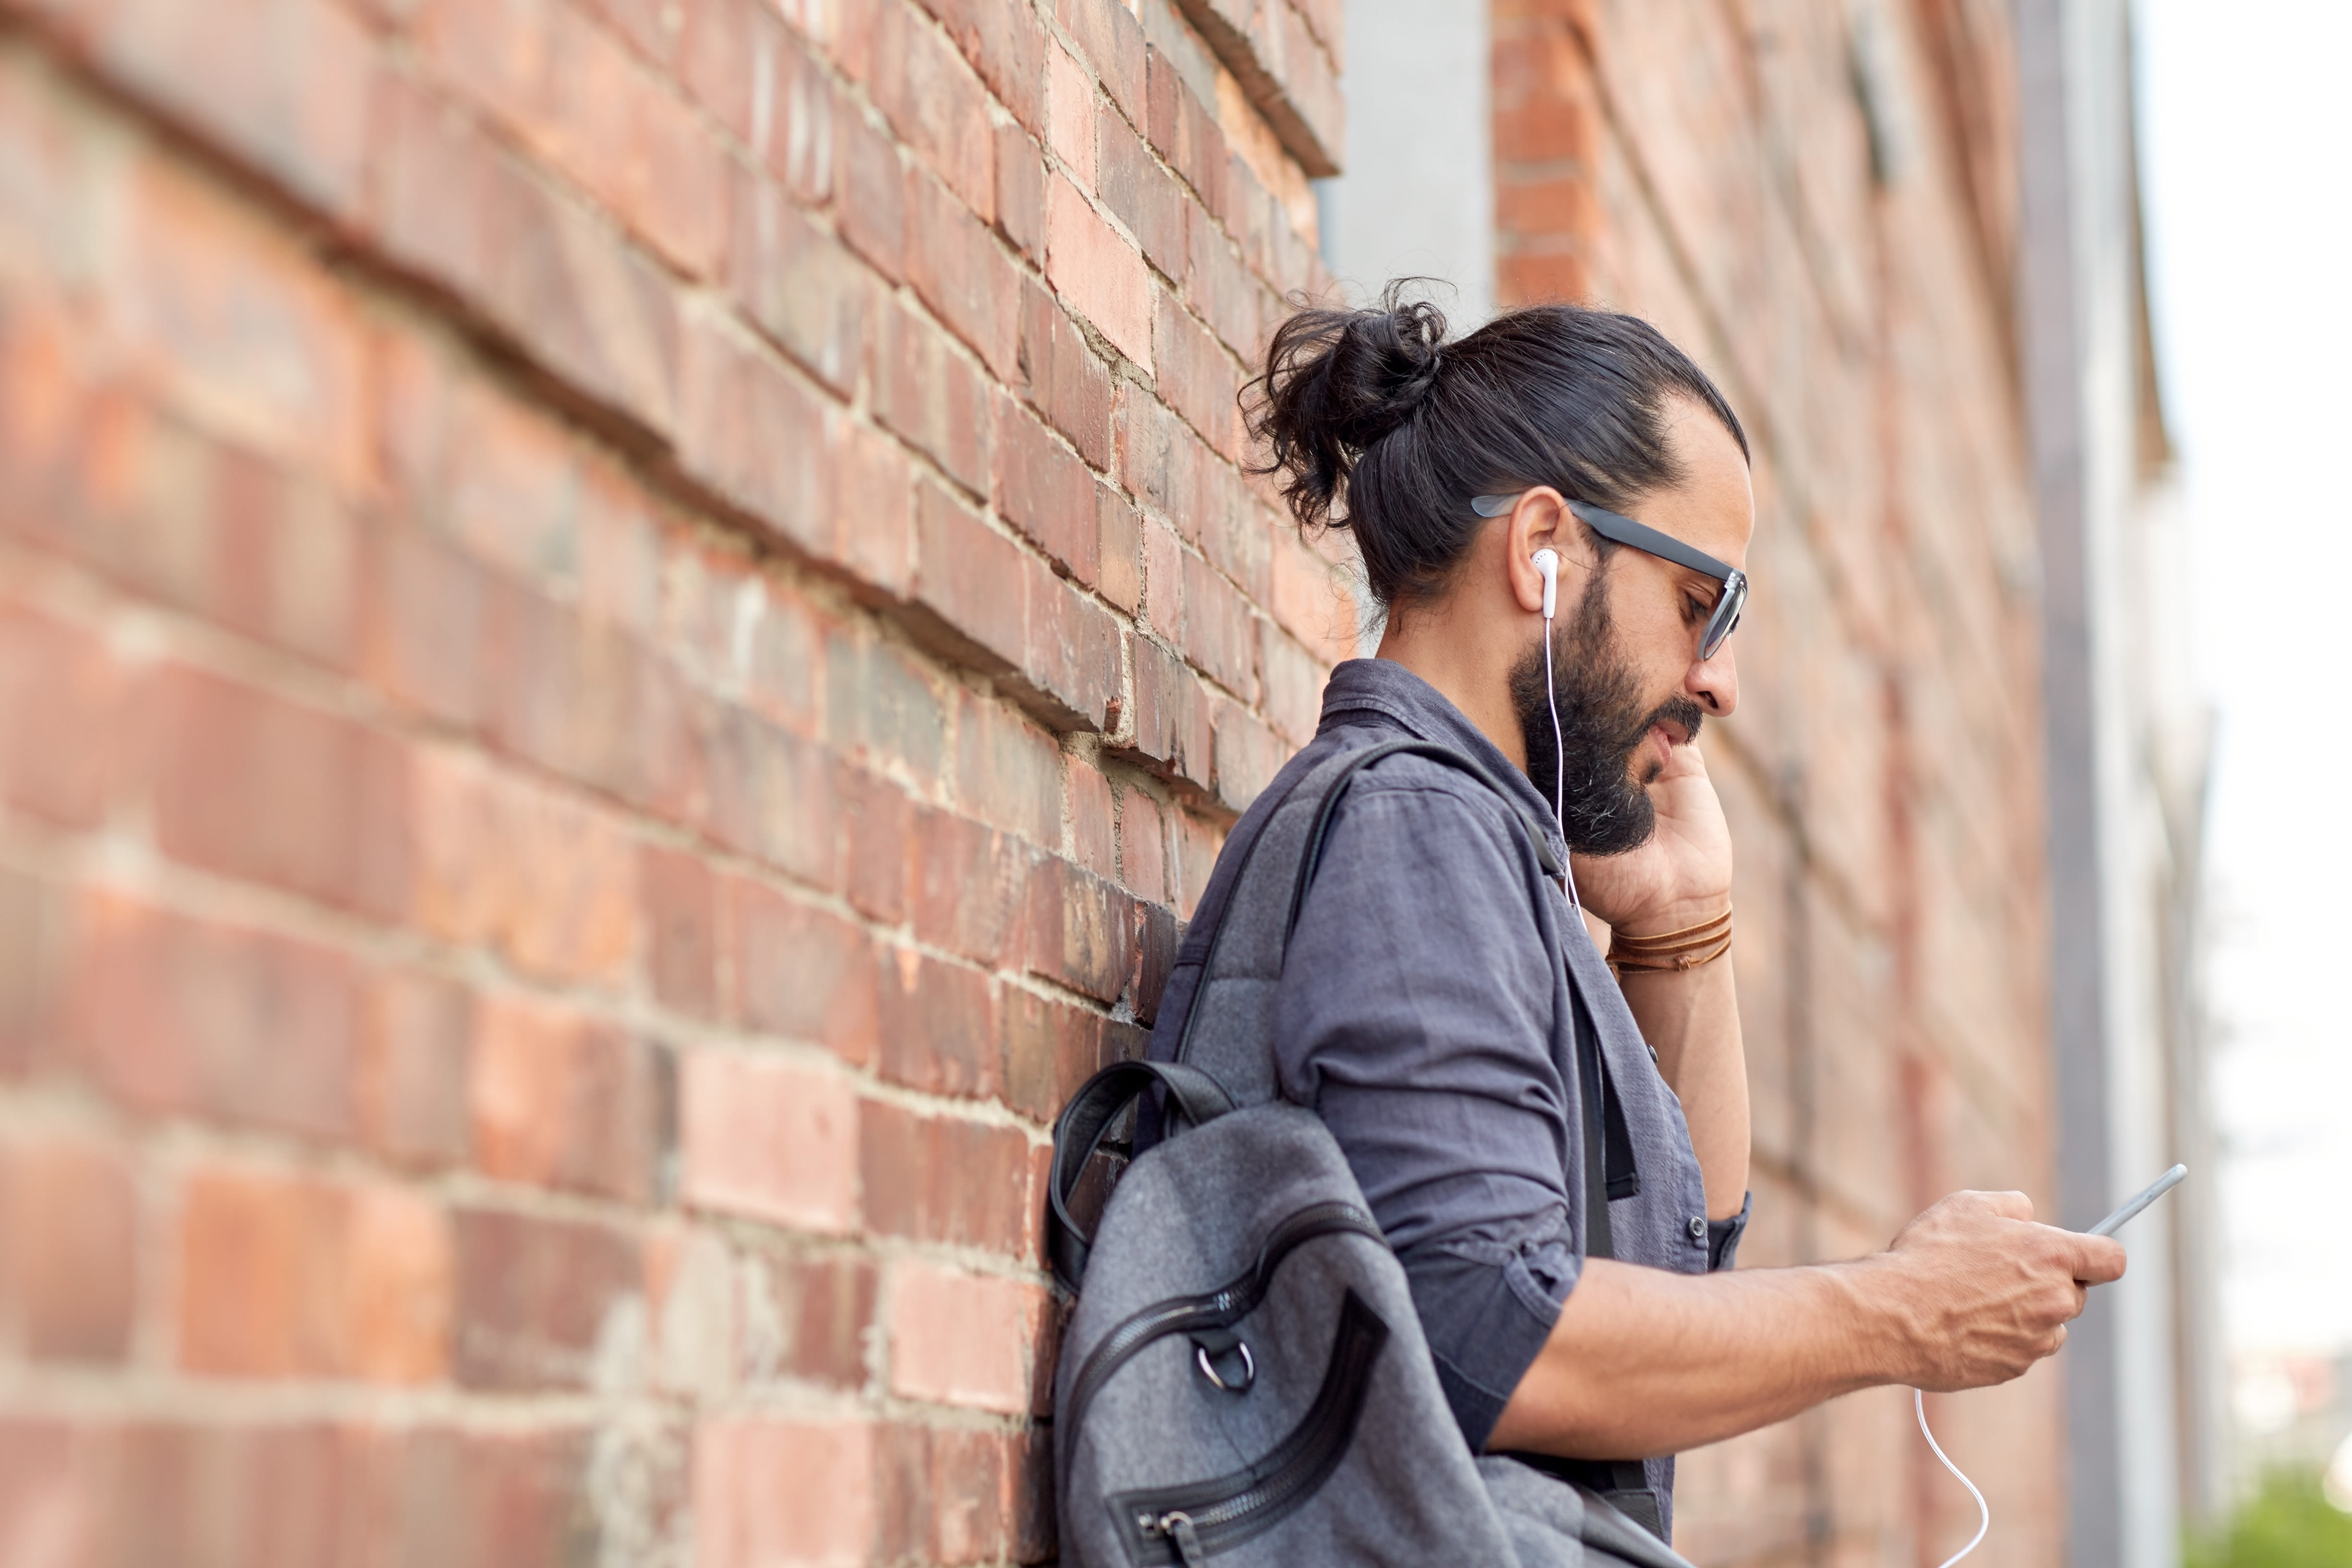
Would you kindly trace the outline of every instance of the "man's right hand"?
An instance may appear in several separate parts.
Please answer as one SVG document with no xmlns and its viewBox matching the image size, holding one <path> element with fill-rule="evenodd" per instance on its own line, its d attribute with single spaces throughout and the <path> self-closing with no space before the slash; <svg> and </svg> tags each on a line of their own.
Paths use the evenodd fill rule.
<svg viewBox="0 0 2352 1568">
<path fill-rule="evenodd" d="M 1909 1223 L 1876 1263 L 1893 1279 L 1901 1382 L 1940 1393 L 2008 1382 L 2058 1350 L 2066 1337 L 2066 1325 L 2084 1310 L 2087 1286 L 2113 1281 L 2124 1274 L 2126 1255 L 2119 1243 L 2034 1223 L 2031 1200 L 2020 1193 L 1960 1192 L 1946 1197 Z"/>
</svg>

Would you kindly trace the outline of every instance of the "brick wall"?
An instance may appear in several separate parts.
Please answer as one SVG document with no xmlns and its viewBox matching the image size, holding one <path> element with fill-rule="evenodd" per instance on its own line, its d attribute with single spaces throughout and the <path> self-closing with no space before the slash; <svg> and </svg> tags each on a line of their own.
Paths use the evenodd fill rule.
<svg viewBox="0 0 2352 1568">
<path fill-rule="evenodd" d="M 1756 1220 L 1741 1260 L 1752 1266 L 1852 1256 L 1882 1245 L 1916 1208 L 1952 1188 L 2024 1189 L 2052 1214 L 2054 1113 L 2048 1024 L 2038 563 L 2008 283 L 2015 267 L 2015 78 L 2006 9 L 1994 0 L 1810 0 L 1751 9 L 1609 0 L 1496 0 L 1493 15 L 1498 285 L 1505 304 L 1557 294 L 1597 299 L 1654 319 L 1718 377 L 1753 439 L 1759 525 L 1748 563 L 1757 588 L 1738 641 L 1743 704 L 1705 741 L 1738 839 L 1738 980 L 1754 1099 Z M 1860 1394 L 1683 1461 L 1679 1545 L 1706 1563 L 1940 1563 L 1975 1530 L 1976 1508 L 1919 1441 L 1906 1390 Z M 1995 1548 L 2010 1562 L 2064 1561 L 2064 1453 L 2059 1368 L 2046 1363 L 2015 1385 L 1929 1401 L 1938 1436 L 1993 1500 Z"/>
<path fill-rule="evenodd" d="M 1241 474 L 1234 392 L 1288 289 L 1319 285 L 1308 178 L 1338 145 L 1338 0 L 0 0 L 0 1563 L 955 1563 L 1047 1558 L 1053 1527 L 1034 1421 L 1057 1322 L 1036 1236 L 1046 1118 L 1081 1074 L 1140 1043 L 1172 940 L 1233 815 L 1311 729 L 1323 670 L 1353 642 L 1348 595 Z"/>
</svg>

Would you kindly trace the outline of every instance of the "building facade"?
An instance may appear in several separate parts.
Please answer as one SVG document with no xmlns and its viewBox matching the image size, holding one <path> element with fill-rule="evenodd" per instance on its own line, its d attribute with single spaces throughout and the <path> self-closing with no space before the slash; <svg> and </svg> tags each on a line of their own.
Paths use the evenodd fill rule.
<svg viewBox="0 0 2352 1568">
<path fill-rule="evenodd" d="M 1139 1041 L 1225 826 L 1313 727 L 1323 674 L 1369 631 L 1342 552 L 1289 531 L 1247 465 L 1234 395 L 1290 295 L 1412 269 L 1452 281 L 1465 319 L 1538 297 L 1594 298 L 1652 316 L 1717 374 L 1756 438 L 1759 518 L 1739 714 L 1706 741 L 1741 839 L 1738 964 L 1759 1117 L 1754 1265 L 1864 1252 L 1951 1186 L 2021 1187 L 2057 1206 L 2071 1119 L 2123 1089 L 2065 1088 L 2069 1029 L 2049 666 L 2049 499 L 2071 458 L 2031 435 L 2053 390 L 2106 397 L 2113 364 L 2087 353 L 2045 375 L 2025 349 L 2032 246 L 2033 17 L 1992 0 L 1797 0 L 1755 8 L 1603 0 L 0 0 L 0 1564 L 1033 1563 L 1055 1553 L 1043 1415 L 1060 1314 L 1037 1250 L 1046 1125 L 1070 1087 Z M 1681 1545 L 1702 1562 L 1938 1562 L 1974 1521 L 1885 1390 L 1688 1458 Z M 1940 1436 L 1993 1498 L 2006 1559 L 2087 1563 L 2083 1400 L 2065 1364 L 1930 1406 Z"/>
</svg>

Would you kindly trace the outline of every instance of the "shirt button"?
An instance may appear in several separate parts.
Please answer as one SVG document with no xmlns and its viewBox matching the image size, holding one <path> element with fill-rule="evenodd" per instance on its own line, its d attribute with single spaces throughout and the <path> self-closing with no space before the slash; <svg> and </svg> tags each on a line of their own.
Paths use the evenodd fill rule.
<svg viewBox="0 0 2352 1568">
<path fill-rule="evenodd" d="M 1695 1242 L 1702 1242 L 1707 1239 L 1707 1224 L 1704 1217 L 1695 1215 L 1688 1220 L 1686 1228 L 1691 1239 Z"/>
</svg>

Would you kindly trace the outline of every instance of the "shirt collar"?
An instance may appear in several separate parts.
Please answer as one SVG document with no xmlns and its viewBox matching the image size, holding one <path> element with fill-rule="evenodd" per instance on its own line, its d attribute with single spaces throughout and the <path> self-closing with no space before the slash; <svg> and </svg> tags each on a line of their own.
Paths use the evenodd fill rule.
<svg viewBox="0 0 2352 1568">
<path fill-rule="evenodd" d="M 1318 734 L 1372 719 L 1386 721 L 1421 740 L 1454 746 L 1482 764 L 1523 811 L 1540 826 L 1556 854 L 1565 856 L 1567 847 L 1556 824 L 1551 802 L 1543 798 L 1524 772 L 1447 698 L 1428 681 L 1391 659 L 1367 658 L 1344 661 L 1334 668 L 1325 689 Z"/>
</svg>

